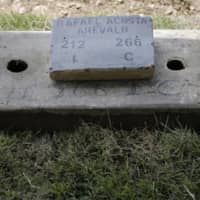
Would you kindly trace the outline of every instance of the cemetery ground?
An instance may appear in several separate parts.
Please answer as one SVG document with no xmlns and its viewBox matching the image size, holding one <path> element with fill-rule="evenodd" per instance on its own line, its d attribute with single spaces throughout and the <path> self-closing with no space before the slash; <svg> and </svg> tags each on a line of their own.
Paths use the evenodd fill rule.
<svg viewBox="0 0 200 200">
<path fill-rule="evenodd" d="M 200 0 L 143 0 L 139 1 L 129 0 L 108 0 L 110 1 L 102 0 L 76 0 L 72 1 L 62 0 L 57 1 L 49 0 L 36 0 L 32 1 L 26 0 L 0 0 L 0 30 L 49 30 L 52 19 L 59 17 L 84 16 L 91 16 L 114 15 L 134 15 L 138 14 L 147 15 L 151 15 L 154 20 L 154 28 L 175 29 L 196 29 L 200 28 Z"/>
<path fill-rule="evenodd" d="M 120 130 L 115 130 L 113 127 L 105 128 L 95 125 L 84 124 L 74 131 L 50 132 L 16 131 L 0 130 L 0 199 L 4 200 L 26 200 L 39 199 L 44 200 L 48 199 L 65 200 L 151 200 L 185 200 L 196 200 L 200 199 L 200 137 L 198 132 L 181 125 L 176 129 L 171 129 L 163 124 L 162 130 L 156 129 L 149 130 L 146 126 L 142 129 L 134 129 L 130 131 Z M 33 8 L 29 7 L 25 5 L 26 1 L 20 1 L 22 6 L 18 6 L 18 10 L 11 10 L 15 8 L 9 6 L 8 2 L 16 2 L 0 0 L 5 6 L 1 7 L 0 22 L 0 30 L 51 30 L 51 24 L 50 22 L 53 17 L 42 13 L 46 8 L 36 10 L 32 12 Z M 198 19 L 198 13 L 192 8 L 192 4 L 181 3 L 181 8 L 177 9 L 174 7 L 166 6 L 158 1 L 148 1 L 155 6 L 162 5 L 156 9 L 156 14 L 149 10 L 144 8 L 144 15 L 147 11 L 154 16 L 154 28 L 167 28 L 171 29 L 182 28 L 199 28 L 200 24 L 190 19 Z M 84 0 L 82 1 L 74 1 L 72 8 L 61 14 L 66 16 L 77 15 L 83 11 L 83 15 L 93 15 L 112 14 L 110 6 L 106 6 L 104 0 L 103 5 L 100 0 L 95 11 L 90 4 L 88 10 L 84 6 L 90 1 Z M 123 8 L 123 1 L 117 1 L 114 11 L 114 14 L 121 9 L 121 15 L 126 9 L 126 4 Z M 37 1 L 33 1 L 29 3 L 37 6 Z M 54 13 L 60 13 L 60 10 L 56 7 Z M 163 13 L 166 8 L 169 8 L 168 13 Z M 108 5 L 114 5 L 110 0 Z M 2 12 L 2 8 L 9 12 Z M 162 1 L 166 4 L 170 1 Z M 178 14 L 176 18 L 174 12 Z M 58 3 L 63 1 L 54 1 Z M 51 5 L 50 10 L 54 8 Z"/>
<path fill-rule="evenodd" d="M 200 136 L 192 130 L 186 129 L 178 129 L 172 130 L 168 128 L 162 131 L 155 130 L 151 131 L 147 129 L 127 131 L 106 129 L 96 126 L 83 125 L 75 131 L 39 133 L 41 132 L 13 132 L 1 131 L 0 136 L 0 199 L 4 200 L 16 200 L 20 199 L 29 200 L 35 199 L 78 200 L 82 199 L 87 200 L 160 200 L 164 199 L 175 200 L 196 200 L 200 199 Z"/>
</svg>

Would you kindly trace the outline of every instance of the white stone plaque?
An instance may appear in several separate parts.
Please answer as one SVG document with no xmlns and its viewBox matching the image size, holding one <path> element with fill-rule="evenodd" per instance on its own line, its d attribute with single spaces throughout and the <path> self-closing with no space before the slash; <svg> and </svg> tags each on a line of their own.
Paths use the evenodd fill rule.
<svg viewBox="0 0 200 200">
<path fill-rule="evenodd" d="M 123 79 L 133 79 L 148 78 L 152 77 L 154 69 L 154 56 L 152 20 L 150 17 L 130 16 L 113 16 L 107 17 L 93 17 L 71 18 L 61 18 L 54 21 L 52 33 L 52 51 L 50 73 L 52 78 L 58 80 L 80 80 Z"/>
</svg>

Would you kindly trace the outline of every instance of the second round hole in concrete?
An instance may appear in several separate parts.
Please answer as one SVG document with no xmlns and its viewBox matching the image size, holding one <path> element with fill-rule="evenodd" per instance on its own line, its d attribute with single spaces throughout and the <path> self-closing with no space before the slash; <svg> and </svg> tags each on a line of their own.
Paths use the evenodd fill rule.
<svg viewBox="0 0 200 200">
<path fill-rule="evenodd" d="M 177 71 L 185 69 L 185 67 L 183 61 L 176 59 L 172 60 L 169 60 L 167 63 L 167 68 L 173 71 Z"/>
</svg>

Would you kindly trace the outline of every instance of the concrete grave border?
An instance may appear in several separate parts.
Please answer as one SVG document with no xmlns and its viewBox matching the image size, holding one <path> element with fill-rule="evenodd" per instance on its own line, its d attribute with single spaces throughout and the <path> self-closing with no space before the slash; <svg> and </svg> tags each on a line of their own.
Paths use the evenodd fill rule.
<svg viewBox="0 0 200 200">
<path fill-rule="evenodd" d="M 108 122 L 109 117 L 114 123 L 120 126 L 125 122 L 129 121 L 131 126 L 138 123 L 143 125 L 146 120 L 155 123 L 160 119 L 154 116 L 158 115 L 167 120 L 169 115 L 173 115 L 172 119 L 175 119 L 178 115 L 181 122 L 184 117 L 183 123 L 197 121 L 200 114 L 200 30 L 157 30 L 154 32 L 155 60 L 155 75 L 153 79 L 142 81 L 99 81 L 91 82 L 87 81 L 79 82 L 56 82 L 50 79 L 48 71 L 50 60 L 50 32 L 0 32 L 0 127 L 34 128 L 64 128 L 70 126 L 74 123 L 83 120 L 99 122 L 104 121 Z M 25 71 L 16 73 L 8 70 L 8 63 L 11 61 L 20 61 L 24 61 L 29 65 Z M 181 70 L 171 70 L 167 68 L 167 62 L 171 60 L 181 60 L 185 68 Z M 181 63 L 174 63 L 178 65 Z"/>
</svg>

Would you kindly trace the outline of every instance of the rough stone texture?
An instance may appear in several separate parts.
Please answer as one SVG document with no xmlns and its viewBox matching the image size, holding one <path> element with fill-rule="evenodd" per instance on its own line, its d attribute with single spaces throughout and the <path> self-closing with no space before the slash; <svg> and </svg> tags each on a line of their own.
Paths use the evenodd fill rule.
<svg viewBox="0 0 200 200">
<path fill-rule="evenodd" d="M 190 30 L 161 31 L 157 30 L 154 34 L 155 38 L 155 61 L 156 69 L 154 78 L 152 80 L 140 81 L 103 81 L 90 82 L 86 81 L 82 82 L 55 82 L 49 78 L 50 54 L 50 32 L 0 32 L 0 114 L 5 113 L 10 114 L 17 113 L 19 117 L 21 113 L 25 113 L 29 115 L 41 113 L 51 114 L 62 115 L 75 115 L 82 114 L 90 116 L 100 115 L 103 112 L 109 113 L 113 115 L 142 113 L 147 114 L 151 113 L 174 112 L 187 112 L 192 111 L 198 113 L 200 110 L 200 31 Z M 14 73 L 7 70 L 7 65 L 9 61 L 15 59 L 20 59 L 28 62 L 28 69 L 20 73 Z M 172 59 L 181 59 L 185 65 L 185 69 L 178 71 L 171 71 L 166 66 L 167 62 Z M 7 123 L 9 125 L 9 116 Z M 10 123 L 15 122 L 12 119 Z"/>
</svg>

